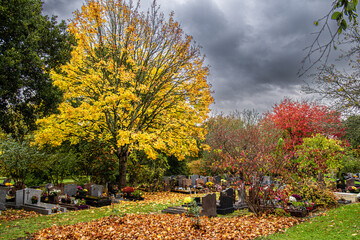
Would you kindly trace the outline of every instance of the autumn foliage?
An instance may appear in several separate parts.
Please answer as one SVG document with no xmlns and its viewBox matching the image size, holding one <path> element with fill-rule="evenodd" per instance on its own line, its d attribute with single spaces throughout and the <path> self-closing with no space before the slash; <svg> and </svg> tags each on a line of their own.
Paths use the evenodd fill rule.
<svg viewBox="0 0 360 240">
<path fill-rule="evenodd" d="M 108 217 L 90 222 L 66 226 L 54 226 L 50 228 L 42 230 L 35 234 L 34 239 L 131 239 L 253 239 L 257 237 L 270 234 L 281 231 L 298 223 L 300 221 L 294 218 L 268 216 L 270 217 L 260 217 L 246 216 L 230 218 L 213 218 L 201 217 L 201 226 L 199 230 L 192 228 L 192 219 L 186 216 L 182 215 L 148 214 L 130 214 L 123 217 Z"/>
<path fill-rule="evenodd" d="M 120 187 L 125 187 L 127 160 L 133 150 L 143 151 L 150 159 L 156 159 L 159 151 L 183 159 L 186 155 L 197 154 L 198 148 L 195 138 L 203 139 L 206 132 L 201 126 L 207 116 L 212 99 L 207 81 L 208 69 L 203 63 L 204 59 L 191 37 L 185 34 L 172 15 L 166 21 L 155 2 L 146 14 L 138 12 L 139 6 L 126 1 L 100 1 L 92 0 L 83 6 L 69 26 L 69 31 L 77 38 L 77 44 L 69 64 L 62 66 L 60 73 L 52 72 L 53 83 L 64 92 L 64 100 L 59 107 L 59 113 L 38 121 L 40 129 L 36 136 L 36 143 L 42 145 L 46 144 L 59 145 L 68 139 L 73 145 L 84 139 L 88 141 L 101 140 L 119 160 Z"/>
<path fill-rule="evenodd" d="M 299 145 L 303 142 L 303 138 L 307 138 L 318 133 L 324 134 L 325 136 L 338 138 L 344 135 L 344 130 L 341 123 L 340 113 L 334 110 L 331 110 L 326 106 L 304 101 L 300 102 L 288 99 L 284 99 L 281 103 L 274 106 L 272 111 L 266 115 L 266 119 L 273 122 L 277 127 L 283 130 L 284 134 L 285 143 L 287 150 L 292 151 L 294 150 L 295 146 Z"/>
</svg>

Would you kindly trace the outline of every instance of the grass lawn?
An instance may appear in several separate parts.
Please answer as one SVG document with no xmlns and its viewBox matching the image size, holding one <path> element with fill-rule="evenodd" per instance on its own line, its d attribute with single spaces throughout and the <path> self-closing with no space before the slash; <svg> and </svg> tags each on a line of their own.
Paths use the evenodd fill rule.
<svg viewBox="0 0 360 240">
<path fill-rule="evenodd" d="M 285 239 L 292 240 L 294 239 L 299 240 L 307 240 L 316 239 L 333 240 L 360 239 L 360 204 L 358 203 L 356 204 L 346 205 L 327 211 L 324 215 L 312 218 L 310 220 L 288 229 L 283 233 L 278 233 L 267 237 L 259 238 L 257 239 L 285 240 Z"/>
</svg>

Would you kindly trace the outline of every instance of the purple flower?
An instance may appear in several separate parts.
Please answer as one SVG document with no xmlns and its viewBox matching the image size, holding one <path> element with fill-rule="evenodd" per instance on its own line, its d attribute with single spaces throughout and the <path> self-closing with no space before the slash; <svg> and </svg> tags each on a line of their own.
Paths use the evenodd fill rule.
<svg viewBox="0 0 360 240">
<path fill-rule="evenodd" d="M 298 194 L 293 194 L 292 197 L 293 197 L 297 200 L 295 201 L 301 201 L 302 200 L 301 196 L 297 195 Z"/>
</svg>

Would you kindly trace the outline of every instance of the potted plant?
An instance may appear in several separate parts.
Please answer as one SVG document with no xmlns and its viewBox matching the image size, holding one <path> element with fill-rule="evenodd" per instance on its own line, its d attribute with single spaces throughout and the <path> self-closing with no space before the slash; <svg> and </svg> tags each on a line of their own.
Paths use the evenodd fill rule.
<svg viewBox="0 0 360 240">
<path fill-rule="evenodd" d="M 63 203 L 70 204 L 71 202 L 70 194 L 69 196 L 68 193 L 65 197 L 61 198 L 61 202 Z"/>
<path fill-rule="evenodd" d="M 143 200 L 144 199 L 143 196 L 143 192 L 140 190 L 135 190 L 132 194 L 132 195 L 134 198 L 134 200 Z"/>
<path fill-rule="evenodd" d="M 86 200 L 82 199 L 79 199 L 75 202 L 74 203 L 78 206 L 76 207 L 80 210 L 87 209 L 90 207 L 87 205 L 86 204 Z"/>
<path fill-rule="evenodd" d="M 32 204 L 37 204 L 38 200 L 38 197 L 34 195 L 34 196 L 31 197 L 31 200 Z"/>
<path fill-rule="evenodd" d="M 124 188 L 122 192 L 124 193 L 124 197 L 129 197 L 132 195 L 130 194 L 134 192 L 134 188 L 128 186 Z"/>
<path fill-rule="evenodd" d="M 59 205 L 57 205 L 53 208 L 52 209 L 52 213 L 55 213 L 60 212 L 60 208 Z"/>
<path fill-rule="evenodd" d="M 80 196 L 86 196 L 88 191 L 88 190 L 83 188 L 80 186 L 78 186 L 77 189 L 77 195 Z"/>
<path fill-rule="evenodd" d="M 351 193 L 357 193 L 358 191 L 358 189 L 354 186 L 349 186 L 347 190 Z"/>
</svg>

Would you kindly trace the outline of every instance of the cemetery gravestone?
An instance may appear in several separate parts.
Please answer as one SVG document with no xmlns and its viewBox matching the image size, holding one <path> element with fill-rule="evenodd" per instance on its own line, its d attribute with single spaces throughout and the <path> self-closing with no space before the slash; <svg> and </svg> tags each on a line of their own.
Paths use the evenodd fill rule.
<svg viewBox="0 0 360 240">
<path fill-rule="evenodd" d="M 103 193 L 103 186 L 101 185 L 97 185 L 95 184 L 91 186 L 90 189 L 91 189 L 90 192 L 91 194 L 89 195 L 96 197 L 101 197 L 101 196 Z"/>
<path fill-rule="evenodd" d="M 186 177 L 182 175 L 179 175 L 176 177 L 177 181 L 177 186 L 181 187 L 182 185 L 183 178 L 184 180 Z"/>
<path fill-rule="evenodd" d="M 355 185 L 355 179 L 354 178 L 350 178 L 346 180 L 346 186 L 347 188 Z"/>
<path fill-rule="evenodd" d="M 204 180 L 204 184 L 206 184 L 207 180 L 207 177 L 203 176 L 200 176 L 200 178 Z"/>
<path fill-rule="evenodd" d="M 73 196 L 77 194 L 77 185 L 75 184 L 68 184 L 64 186 L 64 194 L 68 194 L 69 196 Z"/>
<path fill-rule="evenodd" d="M 205 184 L 205 183 L 204 179 L 200 178 L 199 177 L 196 181 L 196 185 L 199 186 L 204 186 Z"/>
<path fill-rule="evenodd" d="M 15 203 L 16 207 L 19 207 L 23 205 L 24 203 L 24 189 L 20 189 L 22 190 L 17 190 L 15 194 Z"/>
<path fill-rule="evenodd" d="M 91 186 L 95 184 L 92 183 L 88 183 L 84 185 L 84 190 L 85 188 L 88 192 L 87 193 L 87 195 L 91 195 Z"/>
<path fill-rule="evenodd" d="M 4 187 L 0 187 L 0 210 L 5 210 L 5 206 L 7 191 L 8 193 L 8 188 Z"/>
<path fill-rule="evenodd" d="M 54 189 L 54 184 L 50 183 L 46 184 L 45 183 L 45 188 L 46 188 L 48 192 Z"/>
<path fill-rule="evenodd" d="M 214 178 L 212 177 L 207 177 L 207 182 L 211 182 L 214 183 Z"/>
<path fill-rule="evenodd" d="M 183 178 L 182 187 L 185 189 L 191 186 L 192 184 L 192 180 L 190 179 L 184 179 Z"/>
<path fill-rule="evenodd" d="M 205 195 L 207 196 L 202 197 L 202 207 L 203 209 L 201 213 L 202 215 L 210 217 L 215 217 L 217 216 L 216 207 L 216 194 L 214 193 L 210 194 Z"/>
<path fill-rule="evenodd" d="M 164 191 L 169 191 L 170 189 L 170 178 L 165 176 L 164 179 Z"/>
<path fill-rule="evenodd" d="M 214 179 L 214 183 L 217 184 L 221 184 L 221 177 L 219 176 L 215 176 Z"/>
<path fill-rule="evenodd" d="M 195 186 L 196 185 L 196 181 L 199 177 L 199 175 L 191 175 L 190 178 L 192 182 L 192 186 Z"/>
<path fill-rule="evenodd" d="M 34 189 L 29 188 L 27 188 L 23 190 L 24 192 L 24 204 L 30 204 L 34 205 L 32 202 L 32 197 L 35 196 L 37 197 L 37 202 L 34 204 L 36 205 L 40 205 L 41 192 L 43 191 Z"/>
<path fill-rule="evenodd" d="M 262 184 L 265 185 L 270 185 L 271 184 L 271 180 L 270 176 L 265 176 L 264 175 Z"/>
<path fill-rule="evenodd" d="M 233 205 L 235 200 L 234 191 L 231 187 L 230 189 L 220 192 L 219 204 L 217 207 L 217 214 L 221 214 L 223 215 L 231 213 L 235 210 Z"/>
</svg>

